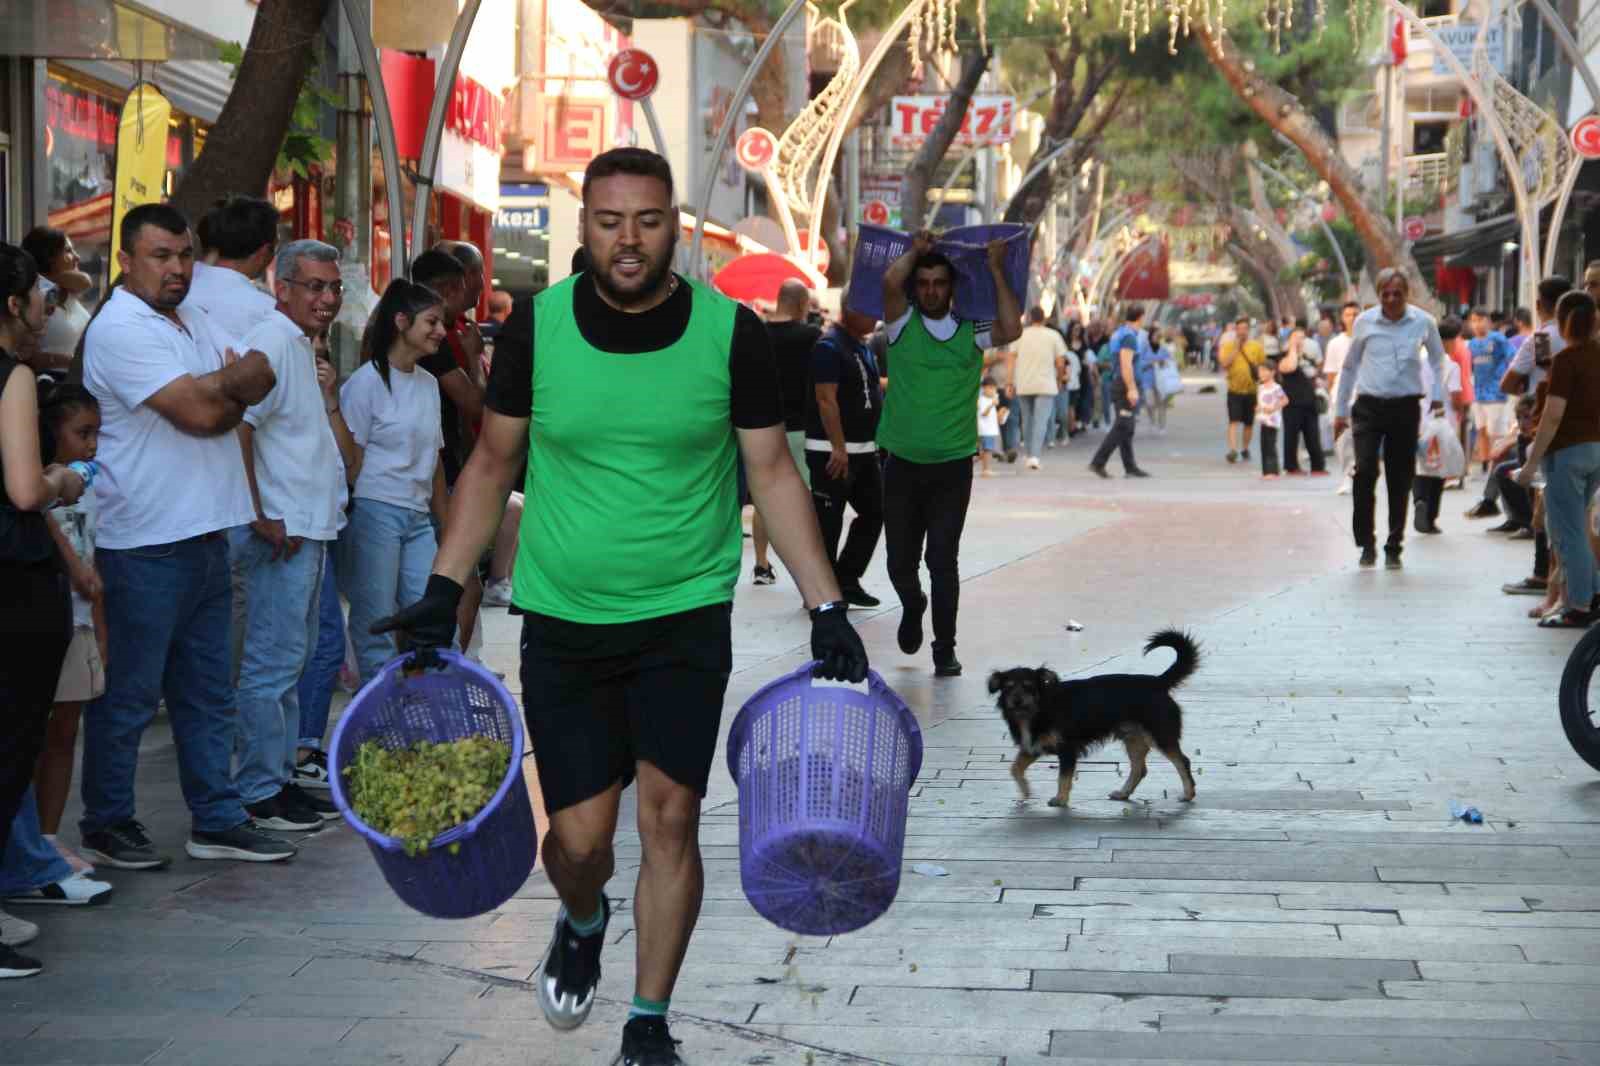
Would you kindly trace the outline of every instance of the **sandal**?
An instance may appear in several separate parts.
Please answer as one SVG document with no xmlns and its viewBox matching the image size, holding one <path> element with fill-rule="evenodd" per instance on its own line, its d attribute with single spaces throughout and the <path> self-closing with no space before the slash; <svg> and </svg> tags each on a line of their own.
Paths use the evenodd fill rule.
<svg viewBox="0 0 1600 1066">
<path fill-rule="evenodd" d="M 1587 628 L 1596 621 L 1596 616 L 1591 612 L 1569 607 L 1564 607 L 1544 617 L 1537 623 L 1540 628 Z"/>
</svg>

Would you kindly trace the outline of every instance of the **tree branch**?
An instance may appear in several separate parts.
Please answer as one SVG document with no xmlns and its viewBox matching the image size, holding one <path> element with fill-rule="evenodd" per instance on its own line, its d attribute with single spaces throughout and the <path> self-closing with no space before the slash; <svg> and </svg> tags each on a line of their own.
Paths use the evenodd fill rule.
<svg viewBox="0 0 1600 1066">
<path fill-rule="evenodd" d="M 943 159 L 961 126 L 973 95 L 992 57 L 992 48 L 981 52 L 974 48 L 962 53 L 962 70 L 938 122 L 919 148 L 907 171 L 902 193 L 902 220 L 907 231 L 914 232 L 925 225 L 928 187 L 937 165 Z"/>
</svg>

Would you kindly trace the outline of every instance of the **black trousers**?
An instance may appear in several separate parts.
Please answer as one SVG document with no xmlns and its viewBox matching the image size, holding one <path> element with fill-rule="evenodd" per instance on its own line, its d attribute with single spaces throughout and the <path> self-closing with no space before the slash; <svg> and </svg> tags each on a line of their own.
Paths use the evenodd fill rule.
<svg viewBox="0 0 1600 1066">
<path fill-rule="evenodd" d="M 925 556 L 930 576 L 933 642 L 934 653 L 950 652 L 955 648 L 959 594 L 958 552 L 972 489 L 972 464 L 970 458 L 932 464 L 913 463 L 891 454 L 885 464 L 883 486 L 885 544 L 889 577 L 904 608 L 914 608 L 922 596 L 918 566 Z"/>
<path fill-rule="evenodd" d="M 26 789 L 33 779 L 36 761 L 43 747 L 51 706 L 72 632 L 71 607 L 67 581 L 57 561 L 24 565 L 0 562 L 0 642 L 0 790 L 0 852 L 3 852 Z"/>
<path fill-rule="evenodd" d="M 1311 470 L 1319 473 L 1325 471 L 1325 459 L 1320 437 L 1320 430 L 1316 408 L 1291 405 L 1282 410 L 1283 434 L 1283 467 L 1286 472 L 1297 472 L 1299 468 L 1298 453 L 1300 439 L 1304 442 L 1309 457 Z"/>
<path fill-rule="evenodd" d="M 1419 475 L 1413 478 L 1413 492 L 1416 524 L 1419 531 L 1436 526 L 1440 511 L 1445 478 Z"/>
<path fill-rule="evenodd" d="M 1421 418 L 1421 396 L 1389 397 L 1362 395 L 1354 403 L 1351 420 L 1355 461 L 1352 532 L 1358 546 L 1375 545 L 1376 484 L 1381 460 L 1388 501 L 1388 536 L 1385 549 L 1398 551 L 1403 545 L 1407 505 L 1413 482 Z"/>
<path fill-rule="evenodd" d="M 846 587 L 859 584 L 876 548 L 884 523 L 884 489 L 881 468 L 875 453 L 849 455 L 849 467 L 844 480 L 834 479 L 827 474 L 828 452 L 807 451 L 806 456 L 811 478 L 813 501 L 828 556 L 840 584 Z M 846 505 L 857 512 L 841 552 L 839 547 Z"/>
<path fill-rule="evenodd" d="M 1262 423 L 1258 425 L 1260 458 L 1263 475 L 1276 475 L 1280 473 L 1277 445 L 1279 428 Z"/>
<path fill-rule="evenodd" d="M 1111 428 L 1102 441 L 1091 461 L 1092 466 L 1104 468 L 1113 451 L 1120 451 L 1122 464 L 1125 472 L 1138 468 L 1133 451 L 1133 440 L 1137 425 L 1137 411 L 1127 409 L 1119 401 Z"/>
<path fill-rule="evenodd" d="M 1504 507 L 1506 518 L 1525 528 L 1532 528 L 1533 503 L 1531 492 L 1515 482 L 1511 475 L 1523 464 L 1519 461 L 1513 460 L 1498 464 L 1488 484 L 1494 488 L 1493 494 Z M 1486 485 L 1485 498 L 1492 499 L 1490 491 Z"/>
</svg>

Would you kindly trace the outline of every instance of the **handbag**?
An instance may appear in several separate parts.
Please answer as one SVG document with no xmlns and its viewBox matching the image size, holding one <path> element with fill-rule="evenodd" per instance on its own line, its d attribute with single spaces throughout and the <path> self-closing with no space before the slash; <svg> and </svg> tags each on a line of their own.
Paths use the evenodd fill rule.
<svg viewBox="0 0 1600 1066">
<path fill-rule="evenodd" d="M 1183 390 L 1182 374 L 1172 362 L 1168 361 L 1160 363 L 1156 368 L 1154 378 L 1157 391 L 1164 396 L 1174 396 Z"/>
</svg>

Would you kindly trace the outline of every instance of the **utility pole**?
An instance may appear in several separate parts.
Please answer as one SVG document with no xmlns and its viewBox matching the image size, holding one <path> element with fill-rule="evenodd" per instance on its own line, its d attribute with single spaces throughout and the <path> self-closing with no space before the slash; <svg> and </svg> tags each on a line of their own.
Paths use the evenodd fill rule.
<svg viewBox="0 0 1600 1066">
<path fill-rule="evenodd" d="M 346 291 L 342 309 L 330 331 L 329 350 L 331 359 L 342 379 L 358 367 L 361 336 L 369 313 L 376 302 L 370 275 L 372 216 L 372 126 L 363 70 L 347 12 L 339 7 L 338 63 L 337 170 L 334 241 L 341 249 L 341 277 Z"/>
<path fill-rule="evenodd" d="M 1384 55 L 1381 88 L 1382 103 L 1380 131 L 1378 189 L 1380 206 L 1384 208 L 1388 207 L 1388 184 L 1391 148 L 1391 89 L 1393 69 L 1392 63 L 1386 51 Z"/>
</svg>

